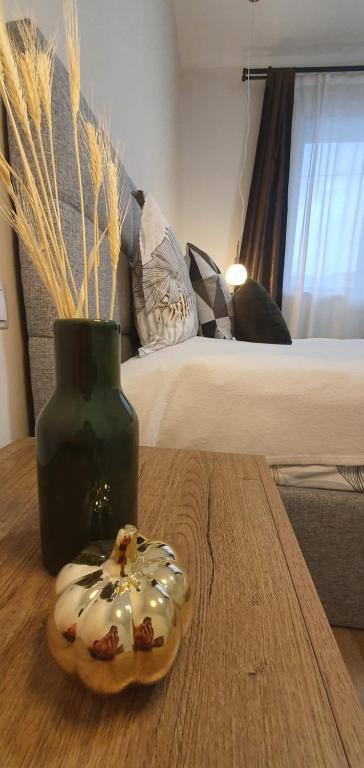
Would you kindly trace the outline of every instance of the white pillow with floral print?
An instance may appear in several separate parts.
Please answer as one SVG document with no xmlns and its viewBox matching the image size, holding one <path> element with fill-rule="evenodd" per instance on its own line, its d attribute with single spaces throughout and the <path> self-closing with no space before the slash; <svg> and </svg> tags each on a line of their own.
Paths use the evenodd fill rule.
<svg viewBox="0 0 364 768">
<path fill-rule="evenodd" d="M 165 347 L 179 343 L 197 335 L 198 321 L 195 296 L 183 254 L 172 229 L 168 224 L 152 195 L 148 193 L 144 198 L 139 235 L 139 245 L 132 267 L 132 284 L 136 326 L 142 346 L 138 351 L 141 356 Z M 137 197 L 139 203 L 142 202 L 140 191 Z"/>
</svg>

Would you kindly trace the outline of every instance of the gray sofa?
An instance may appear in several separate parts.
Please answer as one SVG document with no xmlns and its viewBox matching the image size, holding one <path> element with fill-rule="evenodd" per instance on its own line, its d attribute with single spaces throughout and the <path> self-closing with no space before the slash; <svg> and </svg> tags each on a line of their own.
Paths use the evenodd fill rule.
<svg viewBox="0 0 364 768">
<path fill-rule="evenodd" d="M 364 494 L 334 491 L 323 491 L 281 487 L 280 492 L 330 622 L 341 626 L 364 627 Z M 21 244 L 19 244 L 21 280 L 26 316 L 26 340 L 30 367 L 31 387 L 35 418 L 52 392 L 54 381 L 53 337 L 52 326 L 55 315 L 51 302 Z M 81 244 L 79 199 L 73 152 L 73 143 L 69 113 L 68 76 L 61 62 L 56 58 L 55 65 L 53 99 L 54 133 L 57 165 L 60 182 L 60 195 L 62 219 L 65 225 L 65 239 L 76 280 L 81 281 Z M 132 318 L 130 282 L 130 266 L 137 243 L 140 220 L 140 208 L 130 193 L 136 187 L 121 167 L 130 203 L 122 234 L 123 251 L 120 258 L 117 282 L 117 297 L 114 316 L 122 325 L 122 361 L 135 354 L 138 341 Z M 92 195 L 88 169 L 83 161 L 82 171 L 86 186 L 85 196 L 89 246 L 92 241 Z M 110 275 L 107 258 L 101 258 L 100 284 L 104 289 L 104 297 L 109 295 Z M 12 134 L 9 129 L 9 151 L 12 164 L 20 170 L 21 166 L 19 155 Z M 15 44 L 21 46 L 21 41 L 16 22 L 9 25 Z M 86 102 L 82 99 L 82 112 L 91 120 L 95 120 Z M 101 224 L 106 212 L 102 202 L 100 210 Z M 44 46 L 45 40 L 39 32 L 39 40 Z M 91 307 L 94 298 L 91 291 Z"/>
</svg>

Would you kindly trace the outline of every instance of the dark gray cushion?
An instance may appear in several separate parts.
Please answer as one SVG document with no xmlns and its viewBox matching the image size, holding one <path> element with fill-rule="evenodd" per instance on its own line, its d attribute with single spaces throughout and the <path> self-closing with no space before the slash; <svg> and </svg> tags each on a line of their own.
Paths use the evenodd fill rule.
<svg viewBox="0 0 364 768">
<path fill-rule="evenodd" d="M 286 323 L 277 305 L 263 286 L 250 278 L 235 292 L 233 297 L 234 319 L 234 335 L 238 340 L 258 343 L 275 344 L 291 344 L 292 340 Z"/>
</svg>

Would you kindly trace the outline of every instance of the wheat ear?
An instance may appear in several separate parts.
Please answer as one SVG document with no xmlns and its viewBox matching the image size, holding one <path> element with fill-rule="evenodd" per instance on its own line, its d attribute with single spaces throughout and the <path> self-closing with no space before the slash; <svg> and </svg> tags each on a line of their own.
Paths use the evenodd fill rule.
<svg viewBox="0 0 364 768">
<path fill-rule="evenodd" d="M 83 268 L 85 316 L 88 317 L 88 274 L 87 251 L 84 200 L 80 158 L 78 131 L 78 118 L 80 102 L 80 54 L 78 28 L 78 20 L 75 0 L 65 0 L 64 8 L 67 54 L 69 73 L 70 99 L 72 121 L 76 163 L 79 187 L 83 252 Z"/>
</svg>

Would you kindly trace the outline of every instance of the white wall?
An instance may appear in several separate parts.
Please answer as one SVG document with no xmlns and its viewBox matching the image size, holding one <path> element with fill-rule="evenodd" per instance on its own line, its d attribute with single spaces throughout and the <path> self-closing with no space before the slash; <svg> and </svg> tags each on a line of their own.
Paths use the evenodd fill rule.
<svg viewBox="0 0 364 768">
<path fill-rule="evenodd" d="M 98 114 L 111 115 L 111 136 L 120 147 L 125 146 L 125 166 L 138 187 L 152 191 L 173 225 L 175 219 L 176 197 L 176 127 L 178 60 L 174 15 L 171 0 L 77 0 L 81 46 L 81 85 L 83 93 Z M 53 39 L 55 30 L 59 30 L 57 51 L 64 60 L 65 54 L 63 31 L 63 0 L 19 0 L 18 4 L 11 0 L 4 1 L 7 20 L 27 15 L 32 17 L 48 39 Z"/>
<path fill-rule="evenodd" d="M 255 4 L 242 0 L 174 0 L 182 67 L 179 121 L 178 235 L 182 241 L 191 240 L 209 252 L 223 270 L 234 260 L 236 244 L 242 233 L 242 208 L 238 189 L 247 119 L 247 84 L 241 81 L 242 68 L 248 64 L 251 45 L 251 67 L 273 66 L 278 67 L 362 63 L 364 58 L 363 34 L 364 0 L 304 0 L 268 0 Z M 244 195 L 248 199 L 265 83 L 251 82 L 251 126 L 243 184 Z"/>
<path fill-rule="evenodd" d="M 179 116 L 178 212 L 177 227 L 179 237 L 183 245 L 188 241 L 207 251 L 223 271 L 235 260 L 237 241 L 241 238 L 242 226 L 242 203 L 239 192 L 239 182 L 243 158 L 244 137 L 247 129 L 247 88 L 241 79 L 241 68 L 187 69 L 181 73 Z M 251 84 L 251 118 L 245 170 L 242 181 L 242 190 L 247 203 L 260 119 L 265 83 L 255 82 Z"/>
</svg>

